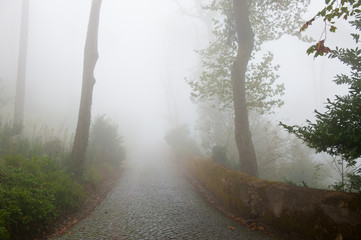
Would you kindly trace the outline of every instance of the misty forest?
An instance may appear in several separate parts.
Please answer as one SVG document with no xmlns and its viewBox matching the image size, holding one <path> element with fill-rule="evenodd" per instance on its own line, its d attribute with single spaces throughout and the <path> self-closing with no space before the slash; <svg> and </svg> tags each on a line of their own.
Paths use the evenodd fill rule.
<svg viewBox="0 0 361 240">
<path fill-rule="evenodd" d="M 135 1 L 105 0 L 0 0 L 0 239 L 333 239 L 361 239 L 361 51 L 360 47 L 361 15 L 361 0 L 141 0 Z"/>
</svg>

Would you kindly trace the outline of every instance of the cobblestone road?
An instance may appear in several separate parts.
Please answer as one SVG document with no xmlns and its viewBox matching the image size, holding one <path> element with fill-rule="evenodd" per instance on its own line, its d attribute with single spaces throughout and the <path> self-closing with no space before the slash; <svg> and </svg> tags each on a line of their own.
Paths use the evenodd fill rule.
<svg viewBox="0 0 361 240">
<path fill-rule="evenodd" d="M 89 218 L 83 220 L 57 239 L 173 239 L 258 239 L 263 240 L 272 238 L 259 232 L 252 232 L 231 219 L 225 216 L 213 207 L 200 196 L 172 163 L 164 160 L 160 157 L 156 157 L 146 161 L 136 161 L 128 162 L 118 185 Z M 232 230 L 230 226 L 237 228 Z"/>
</svg>

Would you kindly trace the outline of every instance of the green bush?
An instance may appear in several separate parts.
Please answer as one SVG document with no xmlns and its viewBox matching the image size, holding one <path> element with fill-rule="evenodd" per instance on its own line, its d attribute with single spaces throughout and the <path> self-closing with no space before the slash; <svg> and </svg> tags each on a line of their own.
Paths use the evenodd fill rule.
<svg viewBox="0 0 361 240">
<path fill-rule="evenodd" d="M 90 166 L 99 162 L 109 164 L 115 167 L 119 166 L 121 162 L 125 159 L 125 149 L 123 146 L 123 138 L 120 134 L 118 129 L 118 125 L 114 123 L 108 118 L 104 115 L 99 115 L 101 116 L 97 116 L 92 124 L 90 134 L 89 143 L 87 151 L 87 165 Z"/>
<path fill-rule="evenodd" d="M 73 181 L 68 173 L 57 167 L 56 163 L 47 157 L 40 158 L 36 157 L 29 159 L 17 155 L 6 157 L 4 160 L 0 160 L 0 239 L 32 239 L 32 236 L 40 234 L 61 214 L 76 208 L 84 199 L 84 191 L 80 184 Z"/>
<path fill-rule="evenodd" d="M 90 167 L 86 170 L 85 177 L 85 181 L 94 189 L 103 181 L 103 177 L 99 170 L 94 165 Z"/>
<path fill-rule="evenodd" d="M 350 192 L 354 192 L 361 193 L 361 177 L 360 172 L 361 174 L 361 169 L 357 169 L 359 170 L 352 173 L 348 174 L 348 176 L 350 184 L 349 190 Z"/>
<path fill-rule="evenodd" d="M 361 177 L 360 173 L 361 169 L 358 169 L 350 173 L 346 174 L 345 180 L 343 181 L 338 181 L 334 183 L 335 184 L 328 186 L 332 189 L 338 191 L 343 191 L 357 193 L 361 193 Z"/>
<path fill-rule="evenodd" d="M 125 157 L 125 150 L 123 146 L 123 140 L 118 131 L 118 126 L 104 116 L 100 116 L 93 122 L 88 151 L 87 172 L 84 179 L 79 180 L 80 182 L 75 181 L 68 170 L 69 162 L 69 153 L 65 134 L 63 140 L 53 135 L 53 131 L 43 126 L 38 132 L 34 126 L 32 138 L 17 136 L 20 129 L 14 127 L 11 122 L 5 123 L 0 122 L 0 239 L 33 239 L 42 234 L 57 218 L 78 208 L 84 201 L 87 194 L 98 188 L 100 184 L 108 178 L 114 176 L 114 170 Z"/>
</svg>

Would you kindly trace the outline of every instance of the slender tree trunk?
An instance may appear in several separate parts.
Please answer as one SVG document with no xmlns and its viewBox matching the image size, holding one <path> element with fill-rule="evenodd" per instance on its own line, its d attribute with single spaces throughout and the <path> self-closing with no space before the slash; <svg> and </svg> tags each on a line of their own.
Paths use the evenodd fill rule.
<svg viewBox="0 0 361 240">
<path fill-rule="evenodd" d="M 233 0 L 233 6 L 236 23 L 236 28 L 238 39 L 238 48 L 237 55 L 232 67 L 231 78 L 232 83 L 235 117 L 235 139 L 239 154 L 241 171 L 249 175 L 257 177 L 258 173 L 256 156 L 251 137 L 248 115 L 246 98 L 245 77 L 248 63 L 250 59 L 254 44 L 254 34 L 249 19 L 248 0 Z"/>
<path fill-rule="evenodd" d="M 80 105 L 79 110 L 78 121 L 72 150 L 71 159 L 73 170 L 77 177 L 82 177 L 84 170 L 85 157 L 89 134 L 91 115 L 92 95 L 95 82 L 94 72 L 97 60 L 98 60 L 98 32 L 100 9 L 102 0 L 93 0 L 92 3 L 84 52 L 82 88 Z"/>
<path fill-rule="evenodd" d="M 22 0 L 22 12 L 21 21 L 20 40 L 19 48 L 18 65 L 18 70 L 17 74 L 16 93 L 15 101 L 14 118 L 14 127 L 19 129 L 19 134 L 23 125 L 24 112 L 25 98 L 25 85 L 27 57 L 28 35 L 28 30 L 29 8 L 29 0 Z"/>
</svg>

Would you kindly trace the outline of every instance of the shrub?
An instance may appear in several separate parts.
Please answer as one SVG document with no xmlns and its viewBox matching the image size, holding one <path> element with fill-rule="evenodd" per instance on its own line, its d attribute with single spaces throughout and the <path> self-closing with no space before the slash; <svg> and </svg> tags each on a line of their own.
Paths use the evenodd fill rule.
<svg viewBox="0 0 361 240">
<path fill-rule="evenodd" d="M 101 173 L 98 168 L 93 165 L 89 167 L 88 167 L 85 174 L 85 181 L 94 189 L 103 181 L 103 177 Z"/>
<path fill-rule="evenodd" d="M 117 125 L 104 115 L 96 117 L 91 127 L 90 135 L 89 144 L 87 151 L 87 161 L 88 166 L 97 162 L 101 162 L 109 164 L 113 166 L 119 166 L 120 162 L 125 159 L 125 149 L 122 144 L 123 144 L 123 138 L 120 134 Z"/>
<path fill-rule="evenodd" d="M 0 125 L 0 239 L 33 239 L 37 236 L 41 235 L 54 220 L 63 214 L 70 212 L 78 208 L 84 201 L 87 192 L 94 190 L 106 179 L 114 175 L 114 170 L 125 157 L 125 150 L 122 145 L 123 140 L 118 131 L 118 126 L 114 124 L 107 118 L 103 116 L 97 118 L 92 126 L 89 148 L 88 170 L 85 178 L 77 182 L 67 170 L 69 163 L 66 141 L 53 136 L 53 132 L 44 127 L 40 129 L 42 134 L 36 137 L 34 127 L 33 138 L 19 137 L 14 138 L 18 131 L 9 123 Z M 86 188 L 90 185 L 92 189 Z"/>
<path fill-rule="evenodd" d="M 361 193 L 361 177 L 360 173 L 361 169 L 359 169 L 359 170 L 349 174 L 348 175 L 349 180 L 350 184 L 349 190 L 350 192 L 354 192 Z"/>
<path fill-rule="evenodd" d="M 47 157 L 40 158 L 36 157 L 27 159 L 19 155 L 6 157 L 4 160 L 0 160 L 0 233 L 1 239 L 14 239 L 18 238 L 23 239 L 32 239 L 32 236 L 40 234 L 62 213 L 75 209 L 84 200 L 84 191 L 80 184 L 73 181 L 67 173 L 58 167 L 55 162 Z"/>
</svg>

